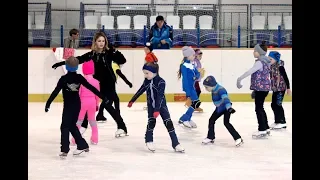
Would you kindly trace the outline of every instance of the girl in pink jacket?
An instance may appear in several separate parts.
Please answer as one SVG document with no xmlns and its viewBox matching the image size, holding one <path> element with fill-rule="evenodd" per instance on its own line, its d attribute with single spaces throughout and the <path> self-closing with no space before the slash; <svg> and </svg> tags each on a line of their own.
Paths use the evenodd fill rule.
<svg viewBox="0 0 320 180">
<path fill-rule="evenodd" d="M 78 118 L 77 125 L 79 129 L 80 129 L 84 119 L 85 114 L 87 113 L 88 119 L 88 121 L 91 127 L 92 132 L 91 139 L 91 143 L 93 144 L 97 144 L 98 142 L 98 132 L 97 123 L 95 119 L 95 112 L 98 110 L 99 106 L 99 97 L 94 94 L 89 90 L 83 86 L 81 84 L 79 91 L 79 93 L 81 101 L 81 109 Z M 94 70 L 94 63 L 91 59 L 90 61 L 83 63 L 82 68 L 85 79 L 92 85 L 100 91 L 99 81 L 93 78 Z M 74 138 L 72 141 L 73 145 L 74 143 Z"/>
</svg>

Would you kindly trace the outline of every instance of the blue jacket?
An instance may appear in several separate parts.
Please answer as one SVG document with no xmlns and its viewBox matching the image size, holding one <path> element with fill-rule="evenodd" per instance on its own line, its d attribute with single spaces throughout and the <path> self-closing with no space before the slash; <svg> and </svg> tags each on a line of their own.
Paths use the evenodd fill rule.
<svg viewBox="0 0 320 180">
<path fill-rule="evenodd" d="M 225 88 L 218 84 L 217 84 L 214 89 L 213 89 L 211 94 L 212 96 L 212 100 L 214 104 L 217 108 L 218 113 L 222 113 L 224 111 L 229 109 L 232 105 L 232 104 L 228 96 L 228 94 Z"/>
<path fill-rule="evenodd" d="M 141 95 L 146 91 L 147 97 L 147 104 L 149 109 L 150 107 L 154 108 L 155 113 L 156 111 L 160 111 L 160 108 L 166 106 L 165 89 L 166 84 L 164 80 L 158 75 L 157 75 L 151 80 L 149 80 L 145 79 L 141 87 L 140 88 L 132 98 L 130 101 L 131 102 L 135 102 L 139 97 Z"/>
<path fill-rule="evenodd" d="M 149 41 L 151 42 L 153 49 L 169 49 L 172 47 L 172 43 L 173 37 L 172 32 L 173 32 L 171 27 L 169 26 L 164 22 L 164 23 L 161 29 L 159 29 L 156 23 L 150 28 L 149 37 Z M 159 41 L 164 40 L 168 43 L 164 44 L 163 44 Z"/>
<path fill-rule="evenodd" d="M 183 91 L 185 92 L 187 97 L 190 97 L 192 101 L 198 100 L 198 98 L 194 85 L 196 80 L 200 78 L 200 74 L 198 71 L 190 61 L 185 58 L 180 66 L 181 66 L 182 84 Z"/>
</svg>

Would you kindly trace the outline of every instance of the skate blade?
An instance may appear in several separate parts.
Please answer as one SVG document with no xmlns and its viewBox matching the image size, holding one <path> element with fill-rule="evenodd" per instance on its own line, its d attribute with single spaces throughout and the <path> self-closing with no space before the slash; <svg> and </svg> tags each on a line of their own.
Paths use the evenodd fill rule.
<svg viewBox="0 0 320 180">
<path fill-rule="evenodd" d="M 59 157 L 61 160 L 65 160 L 67 157 L 67 155 L 61 155 L 60 153 Z"/>
<path fill-rule="evenodd" d="M 155 153 L 155 150 L 149 149 L 149 148 L 147 149 L 153 153 Z"/>
<path fill-rule="evenodd" d="M 252 135 L 252 138 L 255 139 L 267 139 L 268 136 L 271 136 L 266 134 L 265 135 L 261 135 L 255 136 L 257 135 Z"/>
<path fill-rule="evenodd" d="M 185 150 L 180 150 L 182 151 L 175 150 L 175 152 L 180 153 L 185 153 Z"/>
<path fill-rule="evenodd" d="M 128 134 L 117 134 L 116 133 L 115 138 L 119 138 L 129 136 Z"/>
<path fill-rule="evenodd" d="M 286 130 L 286 127 L 281 127 L 283 128 L 273 128 L 270 130 L 278 131 L 282 131 Z"/>
<path fill-rule="evenodd" d="M 200 143 L 203 145 L 213 145 L 214 143 L 214 141 L 211 141 L 206 143 L 204 142 Z"/>
</svg>

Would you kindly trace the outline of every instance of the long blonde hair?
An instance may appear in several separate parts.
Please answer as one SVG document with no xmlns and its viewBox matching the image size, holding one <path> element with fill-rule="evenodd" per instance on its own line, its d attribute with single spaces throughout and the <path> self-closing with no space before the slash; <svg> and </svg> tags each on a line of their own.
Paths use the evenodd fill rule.
<svg viewBox="0 0 320 180">
<path fill-rule="evenodd" d="M 103 47 L 103 51 L 108 50 L 109 50 L 108 45 L 108 41 L 106 36 L 105 33 L 101 32 L 98 32 L 94 35 L 92 43 L 91 50 L 96 51 L 97 51 L 96 42 L 98 38 L 103 37 L 105 40 L 105 46 Z"/>
</svg>

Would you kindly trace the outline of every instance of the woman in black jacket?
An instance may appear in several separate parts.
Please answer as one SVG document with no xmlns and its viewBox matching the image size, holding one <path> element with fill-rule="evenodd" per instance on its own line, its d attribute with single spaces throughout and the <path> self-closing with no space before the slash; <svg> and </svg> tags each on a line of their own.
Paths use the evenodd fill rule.
<svg viewBox="0 0 320 180">
<path fill-rule="evenodd" d="M 94 63 L 95 69 L 95 73 L 93 77 L 100 82 L 100 92 L 112 103 L 117 96 L 116 92 L 115 81 L 116 83 L 116 78 L 112 68 L 112 62 L 115 57 L 115 55 L 113 47 L 108 45 L 107 38 L 103 32 L 97 32 L 94 37 L 92 44 L 91 51 L 75 58 L 79 59 L 79 64 L 81 64 L 92 59 Z M 120 136 L 123 134 L 127 134 L 127 129 L 125 124 L 119 112 L 114 109 L 111 103 L 106 105 L 103 101 L 100 105 L 99 111 L 96 120 L 106 120 L 103 114 L 103 109 L 106 109 L 117 123 L 118 129 L 116 133 L 116 137 Z M 65 64 L 65 61 L 60 61 L 62 62 L 56 63 L 51 67 L 55 69 L 60 66 Z"/>
</svg>

